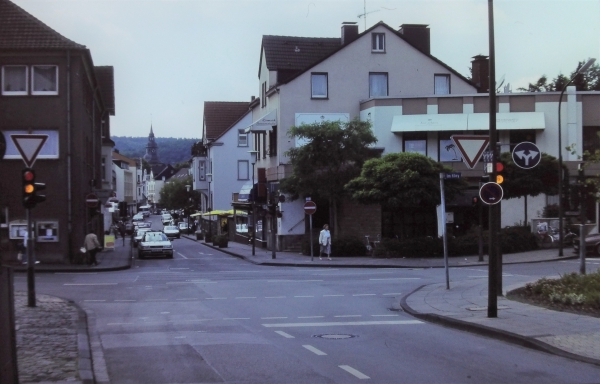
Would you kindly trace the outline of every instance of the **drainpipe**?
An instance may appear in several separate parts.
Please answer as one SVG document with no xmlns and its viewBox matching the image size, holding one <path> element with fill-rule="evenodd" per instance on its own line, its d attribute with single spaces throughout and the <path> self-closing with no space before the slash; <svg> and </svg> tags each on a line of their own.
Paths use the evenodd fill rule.
<svg viewBox="0 0 600 384">
<path fill-rule="evenodd" d="M 72 195 L 72 152 L 71 148 L 72 144 L 71 131 L 72 130 L 71 123 L 71 59 L 70 50 L 67 50 L 67 74 L 66 78 L 67 86 L 67 114 L 66 118 L 67 126 L 67 172 L 67 205 L 68 223 L 67 227 L 68 235 L 68 251 L 69 259 L 73 260 L 74 256 L 73 251 L 73 211 L 72 206 L 73 202 Z"/>
</svg>

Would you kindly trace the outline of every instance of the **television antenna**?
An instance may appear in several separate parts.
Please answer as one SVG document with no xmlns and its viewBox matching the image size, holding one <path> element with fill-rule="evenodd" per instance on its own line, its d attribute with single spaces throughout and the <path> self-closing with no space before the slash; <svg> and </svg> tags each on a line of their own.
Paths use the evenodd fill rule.
<svg viewBox="0 0 600 384">
<path fill-rule="evenodd" d="M 364 17 L 364 25 L 365 31 L 367 28 L 367 20 L 366 15 L 370 14 L 371 13 L 379 12 L 381 10 L 376 10 L 368 12 L 366 10 L 366 0 L 364 0 L 363 5 L 363 13 L 357 16 L 359 19 Z"/>
</svg>

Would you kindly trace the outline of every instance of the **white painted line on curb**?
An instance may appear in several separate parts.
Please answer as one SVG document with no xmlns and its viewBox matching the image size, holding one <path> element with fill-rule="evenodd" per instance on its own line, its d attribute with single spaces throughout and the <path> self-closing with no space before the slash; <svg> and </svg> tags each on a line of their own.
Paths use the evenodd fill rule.
<svg viewBox="0 0 600 384">
<path fill-rule="evenodd" d="M 370 377 L 351 367 L 347 365 L 340 365 L 339 368 L 340 368 L 351 374 L 359 379 L 370 379 Z"/>
<path fill-rule="evenodd" d="M 328 354 L 324 353 L 326 352 L 323 352 L 316 348 L 310 345 L 303 345 L 303 347 L 317 355 L 323 356 Z"/>
<path fill-rule="evenodd" d="M 286 338 L 295 338 L 295 337 L 283 331 L 276 331 L 274 332 Z"/>
<path fill-rule="evenodd" d="M 306 282 L 322 282 L 325 280 L 267 280 L 268 283 L 296 283 L 301 282 L 299 283 Z"/>
</svg>

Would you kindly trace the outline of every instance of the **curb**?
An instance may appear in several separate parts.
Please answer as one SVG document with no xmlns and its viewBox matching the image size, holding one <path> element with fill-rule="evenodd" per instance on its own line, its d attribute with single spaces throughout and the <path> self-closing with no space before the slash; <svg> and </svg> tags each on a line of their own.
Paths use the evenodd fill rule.
<svg viewBox="0 0 600 384">
<path fill-rule="evenodd" d="M 69 302 L 76 307 L 78 311 L 77 338 L 78 350 L 78 369 L 81 382 L 85 384 L 94 384 L 95 380 L 93 368 L 93 363 L 91 349 L 88 332 L 87 316 L 86 312 L 75 303 L 71 301 Z"/>
<path fill-rule="evenodd" d="M 436 324 L 503 341 L 539 351 L 595 365 L 600 366 L 600 360 L 583 356 L 568 352 L 535 339 L 514 333 L 489 327 L 484 325 L 468 322 L 436 314 L 418 312 L 408 305 L 406 301 L 408 297 L 425 287 L 427 285 L 422 285 L 411 292 L 403 296 L 400 300 L 400 307 L 407 313 L 412 316 L 425 321 Z"/>
</svg>

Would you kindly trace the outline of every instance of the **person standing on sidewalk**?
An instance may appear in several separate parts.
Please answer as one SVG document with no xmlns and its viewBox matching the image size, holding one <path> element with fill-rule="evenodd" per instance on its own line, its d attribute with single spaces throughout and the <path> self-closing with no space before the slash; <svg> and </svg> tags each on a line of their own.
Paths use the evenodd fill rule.
<svg viewBox="0 0 600 384">
<path fill-rule="evenodd" d="M 331 235 L 330 233 L 328 223 L 323 226 L 322 232 L 321 230 L 319 238 L 320 252 L 319 259 L 322 260 L 322 255 L 324 252 L 327 256 L 328 260 L 332 260 L 330 256 L 331 252 Z"/>
<path fill-rule="evenodd" d="M 118 229 L 120 233 L 123 240 L 123 246 L 125 246 L 125 241 L 126 231 L 125 226 L 121 220 L 118 224 Z"/>
<path fill-rule="evenodd" d="M 92 264 L 97 265 L 99 264 L 96 259 L 96 253 L 101 249 L 100 244 L 95 233 L 91 232 L 87 234 L 84 240 L 84 247 L 86 250 L 90 257 L 89 265 L 91 266 Z"/>
</svg>

